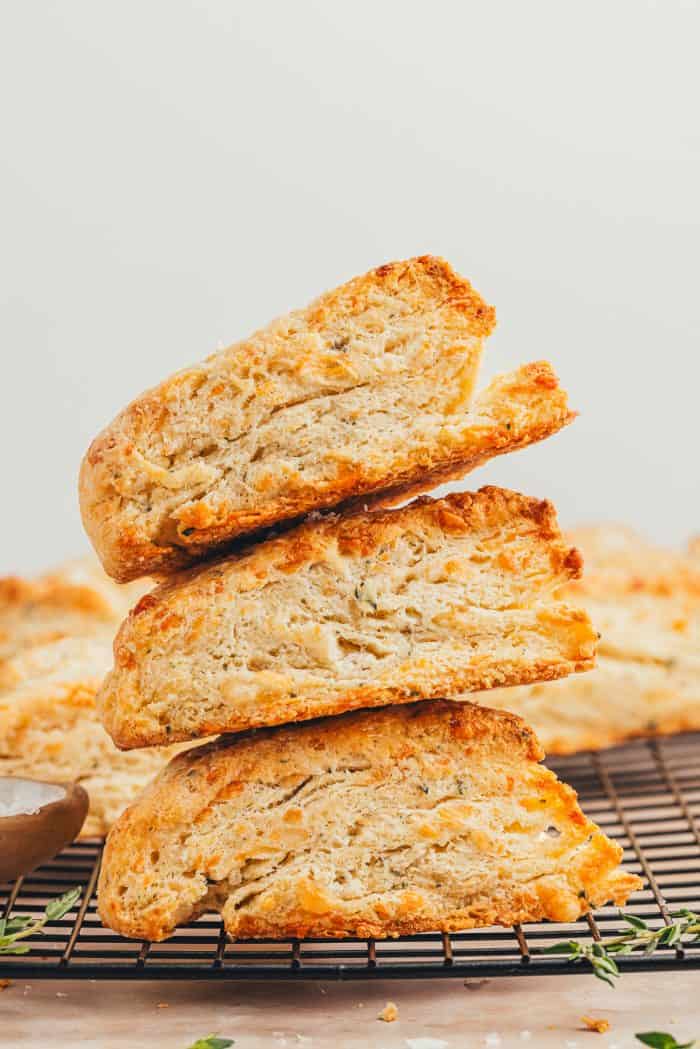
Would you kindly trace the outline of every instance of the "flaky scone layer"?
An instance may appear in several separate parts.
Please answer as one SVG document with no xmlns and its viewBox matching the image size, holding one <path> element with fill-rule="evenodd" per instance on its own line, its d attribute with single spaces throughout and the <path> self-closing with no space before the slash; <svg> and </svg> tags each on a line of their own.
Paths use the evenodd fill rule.
<svg viewBox="0 0 700 1049">
<path fill-rule="evenodd" d="M 557 589 L 580 573 L 579 553 L 562 540 L 552 505 L 500 489 L 486 488 L 477 493 L 455 494 L 441 500 L 422 499 L 395 511 L 334 515 L 307 523 L 235 557 L 184 572 L 139 601 L 115 639 L 115 665 L 99 695 L 103 721 L 114 741 L 126 749 L 338 713 L 351 709 L 446 696 L 508 684 L 555 678 L 592 665 L 596 635 L 586 614 L 557 600 Z"/>
<path fill-rule="evenodd" d="M 548 364 L 530 365 L 495 383 L 472 403 L 483 341 L 495 324 L 494 310 L 443 260 L 426 256 L 382 266 L 322 296 L 307 308 L 287 315 L 250 337 L 173 376 L 135 400 L 92 443 L 81 468 L 80 493 L 84 525 L 109 574 L 124 581 L 149 573 L 167 573 L 202 559 L 212 549 L 285 520 L 394 487 L 428 489 L 443 476 L 461 475 L 490 457 L 542 439 L 570 421 L 572 414 Z"/>
<path fill-rule="evenodd" d="M 542 753 L 530 729 L 517 717 L 471 705 L 439 701 L 361 713 L 228 738 L 177 757 L 120 819 L 108 838 L 99 884 L 99 912 L 104 923 L 123 935 L 160 941 L 204 911 L 220 911 L 230 937 L 380 937 L 549 919 L 568 922 L 611 899 L 621 905 L 642 882 L 618 867 L 623 851 L 582 814 L 574 792 L 538 763 Z"/>
<path fill-rule="evenodd" d="M 118 816 L 140 791 L 181 747 L 160 748 L 124 753 L 116 748 L 97 718 L 95 698 L 111 659 L 111 638 L 104 636 L 66 637 L 27 649 L 6 663 L 15 684 L 0 690 L 0 776 L 22 776 L 52 782 L 78 782 L 88 791 L 89 811 L 81 832 L 82 837 L 104 836 Z"/>
</svg>

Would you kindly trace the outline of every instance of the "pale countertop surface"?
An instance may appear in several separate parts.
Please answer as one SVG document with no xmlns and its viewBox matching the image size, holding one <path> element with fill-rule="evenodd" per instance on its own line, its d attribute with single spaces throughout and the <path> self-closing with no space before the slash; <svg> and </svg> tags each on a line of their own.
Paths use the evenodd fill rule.
<svg viewBox="0 0 700 1049">
<path fill-rule="evenodd" d="M 0 994 L 0 1046 L 105 1049 L 187 1049 L 195 1039 L 211 1034 L 234 1039 L 235 1049 L 345 1049 L 544 1049 L 641 1049 L 633 1033 L 650 1030 L 670 1031 L 682 1042 L 700 1036 L 700 973 L 624 975 L 615 991 L 590 976 L 502 978 L 464 983 L 461 979 L 327 983 L 245 983 L 15 981 Z M 581 1029 L 583 1015 L 610 1020 L 610 1030 L 602 1035 Z M 398 1005 L 399 1019 L 386 1024 L 376 1017 L 389 999 Z"/>
</svg>

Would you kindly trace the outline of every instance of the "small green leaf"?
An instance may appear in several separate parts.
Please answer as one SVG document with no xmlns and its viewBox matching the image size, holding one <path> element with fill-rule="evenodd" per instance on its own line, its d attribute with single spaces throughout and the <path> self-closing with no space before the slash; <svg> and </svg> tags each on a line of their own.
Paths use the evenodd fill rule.
<svg viewBox="0 0 700 1049">
<path fill-rule="evenodd" d="M 227 1049 L 234 1044 L 233 1040 L 218 1037 L 213 1035 L 209 1035 L 194 1042 L 188 1049 Z"/>
<path fill-rule="evenodd" d="M 599 969 L 594 966 L 593 971 L 594 976 L 614 988 L 615 986 L 612 975 Z"/>
<path fill-rule="evenodd" d="M 640 930 L 648 930 L 648 924 L 642 919 L 636 916 L 627 914 L 620 912 L 620 915 L 625 922 L 635 929 Z"/>
<path fill-rule="evenodd" d="M 63 917 L 67 912 L 71 910 L 80 898 L 81 894 L 81 887 L 75 887 L 56 899 L 49 902 L 46 907 L 45 913 L 47 921 L 54 921 Z"/>
<path fill-rule="evenodd" d="M 619 975 L 619 969 L 613 958 L 606 956 L 601 956 L 596 961 L 596 965 L 602 969 L 611 973 L 614 975 Z"/>
<path fill-rule="evenodd" d="M 4 927 L 1 932 L 8 935 L 20 931 L 30 925 L 32 921 L 31 917 L 27 916 L 13 916 L 3 922 Z"/>
<path fill-rule="evenodd" d="M 580 954 L 580 945 L 574 941 L 563 941 L 545 948 L 543 953 L 550 954 L 571 954 L 577 956 Z"/>
<path fill-rule="evenodd" d="M 629 943 L 614 943 L 606 948 L 608 955 L 618 954 L 623 955 L 628 955 L 632 953 L 634 949 L 634 945 Z"/>
<path fill-rule="evenodd" d="M 17 943 L 27 937 L 42 933 L 44 927 L 49 921 L 56 920 L 64 916 L 76 903 L 80 898 L 82 891 L 81 887 L 77 887 L 48 903 L 43 914 L 36 918 L 25 916 L 13 916 L 3 922 L 3 933 L 0 937 L 0 954 L 26 954 L 30 949 L 29 945 Z"/>
<path fill-rule="evenodd" d="M 662 1032 L 646 1032 L 635 1034 L 636 1039 L 652 1049 L 691 1049 L 696 1043 L 694 1041 L 683 1043 L 678 1043 L 673 1035 Z"/>
<path fill-rule="evenodd" d="M 616 965 L 612 964 L 601 958 L 597 958 L 593 963 L 593 969 L 597 976 L 601 976 L 601 973 L 612 978 L 620 976 L 619 970 Z"/>
<path fill-rule="evenodd" d="M 31 949 L 29 944 L 19 943 L 12 943 L 9 945 L 0 945 L 0 954 L 6 954 L 19 955 L 28 953 Z"/>
<path fill-rule="evenodd" d="M 0 951 L 7 947 L 11 945 L 15 942 L 16 937 L 11 934 L 0 937 Z"/>
</svg>

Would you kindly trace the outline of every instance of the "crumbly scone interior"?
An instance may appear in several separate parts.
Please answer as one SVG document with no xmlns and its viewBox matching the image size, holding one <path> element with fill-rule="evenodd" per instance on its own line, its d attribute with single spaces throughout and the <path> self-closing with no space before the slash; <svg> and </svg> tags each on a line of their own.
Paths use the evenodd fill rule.
<svg viewBox="0 0 700 1049">
<path fill-rule="evenodd" d="M 153 448 L 146 449 L 141 467 L 148 478 L 146 521 L 156 543 L 185 542 L 187 530 L 216 524 L 218 503 L 231 503 L 254 516 L 260 501 L 282 498 L 288 489 L 334 487 L 343 473 L 359 470 L 364 474 L 384 476 L 387 460 L 395 455 L 409 436 L 414 452 L 431 450 L 439 436 L 448 442 L 451 436 L 448 427 L 465 426 L 465 413 L 454 414 L 459 406 L 469 405 L 471 380 L 461 389 L 463 367 L 455 356 L 436 361 L 415 375 L 400 372 L 396 378 L 370 383 L 357 376 L 356 384 L 270 408 L 265 417 L 252 420 L 234 436 L 217 434 L 216 425 L 208 435 L 208 448 L 186 445 L 162 467 L 162 454 L 153 459 Z"/>
<path fill-rule="evenodd" d="M 149 805 L 158 785 L 120 821 L 108 848 L 100 894 L 102 915 L 136 936 L 140 926 L 152 938 L 165 938 L 175 926 L 204 911 L 220 910 L 231 936 L 290 930 L 326 935 L 383 926 L 390 931 L 431 916 L 438 928 L 455 916 L 455 927 L 516 921 L 531 911 L 556 920 L 574 920 L 590 903 L 618 893 L 612 876 L 621 854 L 579 810 L 574 792 L 533 760 L 525 761 L 521 740 L 502 738 L 496 721 L 492 749 L 487 755 L 417 729 L 415 741 L 401 748 L 374 742 L 335 753 L 332 743 L 299 753 L 289 738 L 255 756 L 255 740 L 230 769 L 194 759 L 181 766 L 172 788 L 173 808 L 164 822 L 162 804 Z M 147 823 L 152 831 L 142 855 L 138 851 Z M 131 849 L 134 864 L 125 862 L 124 848 Z M 187 793 L 178 814 L 178 790 Z M 199 804 L 191 802 L 201 790 L 204 796 Z M 406 731 L 398 724 L 397 737 L 403 739 Z"/>
<path fill-rule="evenodd" d="M 382 386 L 367 385 L 270 410 L 269 415 L 234 438 L 211 436 L 206 450 L 196 454 L 195 448 L 170 457 L 134 450 L 132 467 L 125 466 L 114 484 L 120 512 L 126 512 L 157 546 L 172 544 L 188 548 L 194 557 L 201 529 L 204 545 L 211 545 L 213 533 L 234 508 L 242 531 L 299 513 L 304 506 L 332 506 L 358 487 L 365 492 L 382 491 L 389 483 L 415 482 L 417 472 L 426 476 L 463 465 L 468 469 L 485 459 L 537 440 L 569 422 L 572 416 L 550 366 L 543 362 L 523 366 L 514 372 L 497 377 L 472 401 L 461 385 L 455 394 L 456 377 L 446 372 L 453 360 L 439 361 L 430 375 L 404 376 Z"/>
<path fill-rule="evenodd" d="M 117 669 L 108 677 L 101 698 L 104 723 L 122 746 L 119 723 L 133 705 L 137 720 L 167 727 L 171 738 L 285 720 L 299 697 L 319 695 L 319 707 L 309 706 L 306 717 L 322 712 L 334 695 L 379 686 L 403 688 L 404 698 L 410 693 L 412 678 L 423 696 L 427 675 L 437 696 L 442 688 L 455 692 L 454 680 L 474 680 L 469 668 L 479 671 L 479 687 L 502 683 L 519 670 L 522 680 L 531 680 L 545 666 L 550 677 L 589 664 L 594 652 L 594 635 L 588 619 L 577 609 L 556 600 L 556 590 L 572 576 L 568 546 L 539 531 L 527 514 L 499 513 L 503 497 L 478 494 L 475 504 L 489 507 L 479 527 L 469 525 L 447 505 L 424 521 L 417 509 L 406 526 L 401 515 L 359 556 L 356 537 L 308 525 L 290 549 L 283 538 L 267 546 L 265 579 L 259 581 L 255 561 L 238 560 L 240 593 L 225 581 L 226 561 L 161 589 L 157 615 L 134 613 L 115 642 Z M 186 614 L 178 603 L 179 593 L 188 594 Z"/>
<path fill-rule="evenodd" d="M 214 524 L 220 498 L 244 508 L 271 497 L 270 484 L 286 489 L 293 479 L 316 481 L 340 475 L 348 461 L 375 459 L 374 437 L 380 445 L 395 446 L 390 437 L 391 426 L 434 430 L 446 414 L 457 412 L 470 401 L 480 361 L 483 339 L 493 327 L 493 313 L 463 280 L 446 275 L 438 263 L 437 272 L 417 266 L 397 267 L 385 286 L 361 278 L 321 298 L 316 305 L 283 317 L 248 339 L 175 376 L 140 399 L 115 421 L 116 443 L 124 442 L 127 455 L 119 470 L 110 472 L 108 490 L 97 493 L 97 499 L 113 499 L 157 545 L 187 540 L 187 529 Z M 91 454 L 95 464 L 103 460 L 99 437 Z"/>
<path fill-rule="evenodd" d="M 472 402 L 463 390 L 455 395 L 455 377 L 447 372 L 444 361 L 430 375 L 404 376 L 382 386 L 360 385 L 349 390 L 272 410 L 270 416 L 236 438 L 213 443 L 205 455 L 198 456 L 196 468 L 182 474 L 142 464 L 156 483 L 149 488 L 146 519 L 155 523 L 154 542 L 183 542 L 199 529 L 217 523 L 219 506 L 235 505 L 241 514 L 249 512 L 254 523 L 261 500 L 294 505 L 302 490 L 314 492 L 317 498 L 325 492 L 343 491 L 343 477 L 361 476 L 364 485 L 386 484 L 387 463 L 392 463 L 394 477 L 407 469 L 409 460 L 422 462 L 426 470 L 438 469 L 474 437 L 475 452 L 489 434 L 501 436 L 500 428 L 511 430 L 513 442 L 542 419 L 545 424 L 554 424 L 550 389 L 540 391 L 530 383 L 527 401 L 517 386 L 528 379 L 520 371 L 498 378 Z M 569 417 L 565 409 L 559 409 L 562 420 Z"/>
</svg>

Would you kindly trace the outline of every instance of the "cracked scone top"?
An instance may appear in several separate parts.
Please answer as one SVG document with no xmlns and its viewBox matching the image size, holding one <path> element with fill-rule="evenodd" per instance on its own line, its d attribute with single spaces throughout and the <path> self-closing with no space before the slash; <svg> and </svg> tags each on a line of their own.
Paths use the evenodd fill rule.
<svg viewBox="0 0 700 1049">
<path fill-rule="evenodd" d="M 176 575 L 138 603 L 114 640 L 115 667 L 105 680 L 99 699 L 104 725 L 120 747 L 134 748 L 334 714 L 351 709 L 456 695 L 501 685 L 556 678 L 592 666 L 597 636 L 586 613 L 558 599 L 558 589 L 581 572 L 580 555 L 562 539 L 552 504 L 495 487 L 452 495 L 442 500 L 420 499 L 401 509 L 333 515 L 309 522 L 235 556 Z"/>
<path fill-rule="evenodd" d="M 137 398 L 94 440 L 83 461 L 79 483 L 83 523 L 108 573 L 124 581 L 149 573 L 167 573 L 197 561 L 214 548 L 278 522 L 374 493 L 424 490 L 452 476 L 460 476 L 487 459 L 544 438 L 573 418 L 550 365 L 540 361 L 499 378 L 473 400 L 483 341 L 495 324 L 494 310 L 445 261 L 427 256 L 384 266 L 352 280 L 240 342 L 179 373 Z"/>
<path fill-rule="evenodd" d="M 379 937 L 548 919 L 571 922 L 590 909 L 612 900 L 620 906 L 643 883 L 618 867 L 623 851 L 580 811 L 575 792 L 539 763 L 542 753 L 530 729 L 516 716 L 464 703 L 434 701 L 259 731 L 196 748 L 176 758 L 114 826 L 106 846 L 97 894 L 102 922 L 123 935 L 159 941 L 204 912 L 220 911 L 230 937 Z"/>
</svg>

